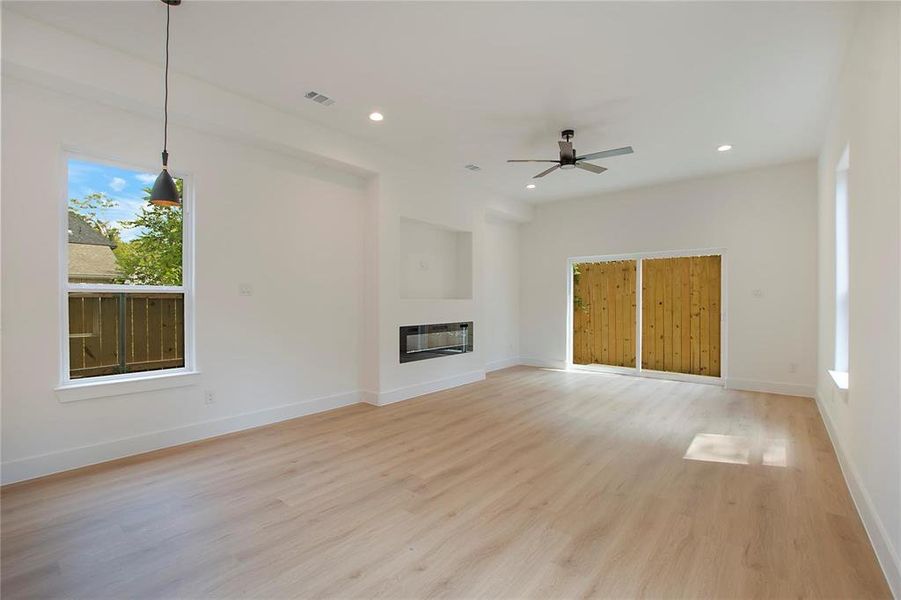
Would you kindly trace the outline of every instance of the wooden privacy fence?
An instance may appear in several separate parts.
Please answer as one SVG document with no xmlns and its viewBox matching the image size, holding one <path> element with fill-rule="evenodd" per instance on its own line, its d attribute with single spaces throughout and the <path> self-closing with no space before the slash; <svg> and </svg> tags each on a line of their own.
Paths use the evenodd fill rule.
<svg viewBox="0 0 901 600">
<path fill-rule="evenodd" d="M 69 325 L 69 358 L 70 378 L 77 378 L 184 366 L 184 295 L 179 293 L 70 293 L 68 299 Z"/>
<path fill-rule="evenodd" d="M 636 260 L 625 260 L 596 263 L 582 263 L 574 265 L 573 288 L 573 362 L 577 364 L 601 364 L 630 367 L 635 367 L 636 355 L 635 333 L 636 329 Z"/>
<path fill-rule="evenodd" d="M 721 317 L 721 257 L 717 255 L 688 257 L 641 259 L 641 369 L 720 377 L 721 373 L 720 339 Z M 597 364 L 630 367 L 636 367 L 636 321 L 638 313 L 636 303 L 636 259 L 575 264 L 573 275 L 573 364 Z"/>
<path fill-rule="evenodd" d="M 642 260 L 642 368 L 647 369 L 718 377 L 721 373 L 720 362 L 720 342 L 721 256 L 714 255 L 672 258 L 646 259 Z"/>
</svg>

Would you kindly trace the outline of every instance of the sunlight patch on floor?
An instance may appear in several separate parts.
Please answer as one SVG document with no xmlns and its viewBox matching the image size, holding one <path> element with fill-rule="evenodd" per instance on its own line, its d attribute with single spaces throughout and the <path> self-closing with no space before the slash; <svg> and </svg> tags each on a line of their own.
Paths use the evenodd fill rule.
<svg viewBox="0 0 901 600">
<path fill-rule="evenodd" d="M 694 437 L 683 458 L 687 460 L 749 465 L 754 464 L 761 464 L 767 466 L 786 467 L 788 463 L 787 443 L 785 439 L 766 439 L 759 452 L 754 452 L 754 445 L 750 437 L 708 433 L 699 433 Z"/>
<path fill-rule="evenodd" d="M 747 437 L 705 433 L 699 433 L 694 438 L 683 458 L 691 460 L 737 464 L 749 464 L 751 442 Z"/>
<path fill-rule="evenodd" d="M 762 464 L 768 466 L 786 467 L 788 462 L 787 459 L 787 444 L 785 439 L 769 439 L 762 453 Z"/>
</svg>

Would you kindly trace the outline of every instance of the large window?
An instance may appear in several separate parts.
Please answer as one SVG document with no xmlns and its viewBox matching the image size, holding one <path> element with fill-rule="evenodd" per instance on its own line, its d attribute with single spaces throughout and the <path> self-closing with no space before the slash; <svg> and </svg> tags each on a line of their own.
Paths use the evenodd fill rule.
<svg viewBox="0 0 901 600">
<path fill-rule="evenodd" d="M 846 148 L 836 170 L 835 199 L 835 342 L 834 371 L 838 373 L 847 373 L 849 369 L 849 207 L 848 185 L 849 165 L 849 149 Z"/>
<path fill-rule="evenodd" d="M 149 191 L 156 174 L 100 162 L 71 157 L 67 161 L 67 187 L 65 248 L 66 264 L 64 291 L 66 338 L 63 348 L 63 382 L 100 377 L 121 379 L 141 372 L 190 368 L 190 297 L 190 231 L 184 179 L 175 180 L 184 200 L 181 207 L 162 207 L 149 204 Z"/>
</svg>

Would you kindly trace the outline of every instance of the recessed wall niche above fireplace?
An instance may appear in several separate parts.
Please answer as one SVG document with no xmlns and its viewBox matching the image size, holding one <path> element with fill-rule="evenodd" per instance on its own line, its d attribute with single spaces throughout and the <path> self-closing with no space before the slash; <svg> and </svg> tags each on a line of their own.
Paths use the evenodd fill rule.
<svg viewBox="0 0 901 600">
<path fill-rule="evenodd" d="M 402 300 L 435 300 L 439 299 L 472 300 L 473 281 L 472 255 L 473 237 L 471 232 L 459 230 L 406 218 L 400 218 L 400 245 L 399 252 L 400 296 Z"/>
<path fill-rule="evenodd" d="M 409 326 L 401 326 L 399 340 L 399 357 L 401 363 L 409 362 L 459 354 L 473 351 L 473 322 L 459 322 L 457 323 L 447 323 Z"/>
</svg>

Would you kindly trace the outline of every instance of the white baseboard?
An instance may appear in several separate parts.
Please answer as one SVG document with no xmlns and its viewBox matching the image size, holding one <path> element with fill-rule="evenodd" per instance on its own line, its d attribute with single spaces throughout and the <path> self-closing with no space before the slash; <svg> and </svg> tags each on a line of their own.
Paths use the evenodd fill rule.
<svg viewBox="0 0 901 600">
<path fill-rule="evenodd" d="M 561 369 L 566 369 L 566 362 L 563 360 L 552 360 L 529 357 L 521 357 L 520 364 L 530 366 L 542 368 Z"/>
<path fill-rule="evenodd" d="M 360 402 L 360 392 L 352 391 L 222 418 L 116 440 L 5 462 L 0 465 L 0 482 L 7 484 L 143 453 L 150 451 L 204 439 L 350 405 Z"/>
<path fill-rule="evenodd" d="M 491 372 L 515 366 L 522 364 L 520 357 L 511 357 L 509 358 L 490 362 L 486 364 L 485 368 L 486 372 Z"/>
<path fill-rule="evenodd" d="M 475 370 L 450 377 L 413 385 L 379 393 L 376 399 L 369 395 L 366 401 L 377 406 L 382 406 L 430 393 L 436 392 L 479 381 L 484 380 L 486 375 L 484 370 Z"/>
<path fill-rule="evenodd" d="M 888 532 L 859 476 L 853 462 L 844 451 L 832 420 L 819 393 L 816 397 L 817 408 L 825 425 L 839 463 L 844 478 L 856 508 L 875 552 L 878 561 L 895 598 L 901 598 L 901 559 L 897 550 L 893 545 Z"/>
<path fill-rule="evenodd" d="M 726 389 L 760 392 L 814 398 L 816 389 L 814 385 L 807 385 L 791 383 L 731 378 L 727 378 L 725 384 Z"/>
<path fill-rule="evenodd" d="M 365 390 L 360 391 L 360 398 L 361 402 L 375 406 L 379 406 L 378 399 L 379 393 L 375 391 Z"/>
</svg>

